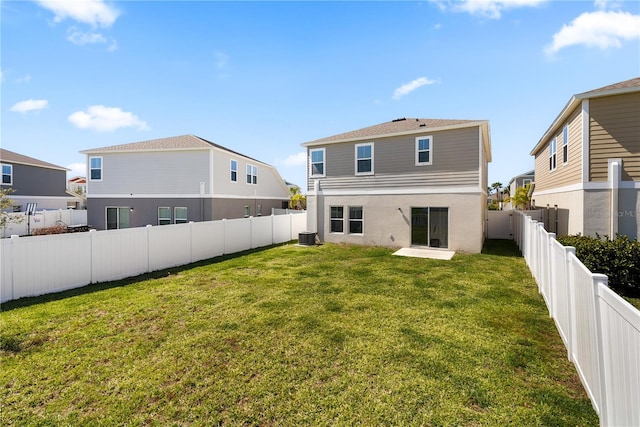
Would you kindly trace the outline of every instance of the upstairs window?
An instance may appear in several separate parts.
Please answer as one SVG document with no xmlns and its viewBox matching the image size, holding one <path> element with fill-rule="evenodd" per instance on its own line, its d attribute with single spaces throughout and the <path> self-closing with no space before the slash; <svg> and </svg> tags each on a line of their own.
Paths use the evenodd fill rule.
<svg viewBox="0 0 640 427">
<path fill-rule="evenodd" d="M 568 163 L 568 148 L 569 132 L 568 125 L 565 125 L 563 131 L 563 162 L 564 164 Z"/>
<path fill-rule="evenodd" d="M 158 207 L 158 225 L 166 225 L 171 224 L 171 211 L 170 207 Z"/>
<path fill-rule="evenodd" d="M 416 143 L 415 147 L 415 162 L 416 166 L 423 165 L 432 165 L 432 136 L 422 136 L 415 139 Z"/>
<path fill-rule="evenodd" d="M 310 177 L 325 177 L 325 148 L 317 149 L 310 150 L 310 166 L 311 170 Z"/>
<path fill-rule="evenodd" d="M 246 168 L 247 178 L 247 183 L 250 184 L 257 184 L 257 167 L 252 165 L 248 164 Z"/>
<path fill-rule="evenodd" d="M 355 149 L 356 153 L 356 175 L 369 175 L 374 173 L 373 165 L 374 157 L 374 148 L 373 143 L 367 143 L 365 144 L 356 144 Z"/>
<path fill-rule="evenodd" d="M 557 142 L 556 138 L 552 138 L 554 139 L 550 142 L 549 157 L 549 170 L 552 171 L 556 169 L 556 156 Z"/>
<path fill-rule="evenodd" d="M 90 179 L 94 181 L 101 181 L 102 179 L 102 157 L 90 157 Z"/>
<path fill-rule="evenodd" d="M 2 185 L 11 185 L 13 184 L 12 175 L 12 165 L 10 164 L 3 164 L 1 165 L 2 171 Z"/>
<path fill-rule="evenodd" d="M 237 182 L 237 167 L 238 165 L 236 160 L 231 160 L 230 163 L 230 180 L 233 182 Z"/>
</svg>

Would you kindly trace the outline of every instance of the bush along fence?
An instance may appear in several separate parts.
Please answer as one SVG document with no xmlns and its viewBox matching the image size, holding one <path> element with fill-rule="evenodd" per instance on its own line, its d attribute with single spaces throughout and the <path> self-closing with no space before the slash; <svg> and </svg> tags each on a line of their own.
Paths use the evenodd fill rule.
<svg viewBox="0 0 640 427">
<path fill-rule="evenodd" d="M 223 255 L 294 240 L 306 227 L 306 215 L 302 213 L 277 215 L 171 225 L 153 226 L 126 229 L 28 237 L 13 236 L 9 239 L 2 239 L 0 250 L 0 302 L 72 289 L 95 283 L 117 280 L 159 270 L 183 265 Z"/>
<path fill-rule="evenodd" d="M 569 360 L 575 365 L 584 386 L 598 415 L 602 426 L 640 426 L 640 312 L 609 288 L 607 275 L 590 272 L 575 255 L 575 248 L 562 246 L 555 238 L 555 234 L 545 231 L 542 223 L 533 220 L 523 213 L 514 211 L 514 238 L 522 252 L 567 349 Z"/>
</svg>

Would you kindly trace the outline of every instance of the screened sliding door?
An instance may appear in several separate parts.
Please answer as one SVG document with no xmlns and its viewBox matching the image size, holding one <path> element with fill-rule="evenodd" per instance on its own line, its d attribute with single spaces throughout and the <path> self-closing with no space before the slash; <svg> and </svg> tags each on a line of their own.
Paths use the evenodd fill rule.
<svg viewBox="0 0 640 427">
<path fill-rule="evenodd" d="M 442 208 L 418 207 L 411 209 L 412 218 L 411 227 L 411 244 L 415 245 L 442 248 L 448 248 L 448 208 Z"/>
</svg>

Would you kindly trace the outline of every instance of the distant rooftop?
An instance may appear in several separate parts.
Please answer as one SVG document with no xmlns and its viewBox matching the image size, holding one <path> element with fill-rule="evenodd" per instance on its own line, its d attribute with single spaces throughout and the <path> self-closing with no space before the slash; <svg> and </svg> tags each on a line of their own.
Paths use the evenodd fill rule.
<svg viewBox="0 0 640 427">
<path fill-rule="evenodd" d="M 67 171 L 67 168 L 50 163 L 24 155 L 17 153 L 4 149 L 0 149 L 0 160 L 4 162 L 11 163 L 27 165 Z"/>
</svg>

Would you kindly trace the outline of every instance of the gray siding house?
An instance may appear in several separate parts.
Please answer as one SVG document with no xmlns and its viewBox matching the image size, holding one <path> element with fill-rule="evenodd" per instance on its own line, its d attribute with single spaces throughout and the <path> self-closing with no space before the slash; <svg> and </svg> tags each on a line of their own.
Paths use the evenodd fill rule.
<svg viewBox="0 0 640 427">
<path fill-rule="evenodd" d="M 66 174 L 69 169 L 4 149 L 0 149 L 0 160 L 2 172 L 1 188 L 15 190 L 8 196 L 14 203 L 13 210 L 17 212 L 25 211 L 29 203 L 36 203 L 39 210 L 67 209 L 68 206 L 73 206 L 81 200 L 72 194 L 68 193 L 66 189 Z"/>
<path fill-rule="evenodd" d="M 87 169 L 88 173 L 87 194 L 88 223 L 99 229 L 111 229 L 205 221 L 266 215 L 270 215 L 273 209 L 288 206 L 289 190 L 274 167 L 193 135 L 178 136 L 92 149 L 82 151 L 87 157 Z"/>
<path fill-rule="evenodd" d="M 491 158 L 489 122 L 485 121 L 403 118 L 377 125 L 304 143 L 308 156 L 308 181 L 307 212 L 310 231 L 317 232 L 321 241 L 351 243 L 394 247 L 421 246 L 471 252 L 480 252 L 485 238 L 487 183 L 487 166 Z"/>
</svg>

